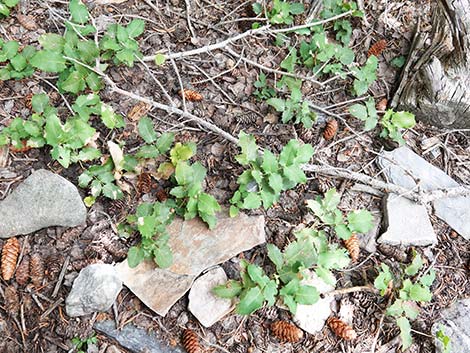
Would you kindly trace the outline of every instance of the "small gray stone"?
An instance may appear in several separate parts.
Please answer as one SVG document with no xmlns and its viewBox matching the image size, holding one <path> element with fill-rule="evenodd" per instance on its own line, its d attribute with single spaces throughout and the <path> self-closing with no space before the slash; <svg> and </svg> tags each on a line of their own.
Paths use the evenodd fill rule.
<svg viewBox="0 0 470 353">
<path fill-rule="evenodd" d="M 122 346 L 134 353 L 186 353 L 182 348 L 169 346 L 164 344 L 157 339 L 154 334 L 148 333 L 143 329 L 138 328 L 130 323 L 121 329 L 116 329 L 114 321 L 101 321 L 94 324 L 95 329 L 116 340 Z"/>
<path fill-rule="evenodd" d="M 384 215 L 385 219 L 386 232 L 378 239 L 378 243 L 383 243 L 391 245 L 403 245 L 407 246 L 411 245 L 420 246 L 432 245 L 437 243 L 437 238 L 432 226 L 425 206 L 417 204 L 405 198 L 395 194 L 388 194 L 385 199 Z"/>
<path fill-rule="evenodd" d="M 188 309 L 199 321 L 204 327 L 210 327 L 231 311 L 233 307 L 232 300 L 220 298 L 213 294 L 212 290 L 215 286 L 227 283 L 227 276 L 222 268 L 219 266 L 210 270 L 196 280 L 193 284 L 189 293 L 189 302 Z"/>
<path fill-rule="evenodd" d="M 58 226 L 71 227 L 79 225 L 86 221 L 86 208 L 75 186 L 64 178 L 49 171 L 45 170 L 38 170 L 34 172 L 25 180 L 8 196 L 0 203 L 0 213 L 2 220 L 0 223 L 0 238 L 8 238 L 17 235 L 31 233 L 43 228 L 51 226 Z"/>
<path fill-rule="evenodd" d="M 113 266 L 108 264 L 93 264 L 82 269 L 79 275 L 74 282 L 71 291 L 66 299 L 66 309 L 67 315 L 72 317 L 86 315 L 95 312 L 108 310 L 114 302 L 122 287 L 122 283 L 117 274 Z"/>
<path fill-rule="evenodd" d="M 324 298 L 320 298 L 314 305 L 305 305 L 299 304 L 297 307 L 297 311 L 293 318 L 299 327 L 311 334 L 321 331 L 327 319 L 331 314 L 330 304 L 335 300 L 334 296 L 327 296 Z M 334 287 L 326 283 L 320 278 L 313 271 L 309 271 L 309 278 L 302 281 L 302 284 L 316 287 L 320 294 L 332 291 Z"/>
<path fill-rule="evenodd" d="M 450 337 L 451 341 L 451 353 L 466 353 L 470 352 L 470 299 L 465 299 L 457 302 L 450 307 L 441 312 L 442 319 L 436 322 L 432 327 L 432 332 L 435 337 L 437 332 L 441 329 L 441 324 L 443 327 L 444 334 Z M 443 345 L 436 337 L 435 341 L 436 349 L 436 353 L 443 353 Z"/>
<path fill-rule="evenodd" d="M 437 189 L 442 189 L 458 187 L 461 186 L 448 175 L 440 169 L 435 167 L 406 147 L 402 147 L 390 152 L 383 152 L 383 156 L 379 156 L 378 163 L 384 170 L 384 174 L 395 184 L 411 189 L 416 186 L 415 180 L 419 180 L 419 186 L 424 190 L 429 191 Z M 433 204 L 436 216 L 440 218 L 447 223 L 456 231 L 466 239 L 470 239 L 470 197 L 465 197 L 452 197 L 437 199 Z"/>
</svg>

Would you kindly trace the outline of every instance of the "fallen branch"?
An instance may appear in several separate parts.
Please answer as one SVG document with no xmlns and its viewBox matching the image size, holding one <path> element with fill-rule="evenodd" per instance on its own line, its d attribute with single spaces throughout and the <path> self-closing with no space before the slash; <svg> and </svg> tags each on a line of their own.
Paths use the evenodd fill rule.
<svg viewBox="0 0 470 353">
<path fill-rule="evenodd" d="M 199 48 L 187 51 L 175 53 L 166 53 L 165 56 L 168 59 L 179 59 L 185 57 L 196 55 L 224 48 L 229 45 L 244 38 L 258 34 L 266 34 L 270 33 L 273 34 L 291 32 L 298 30 L 312 27 L 334 21 L 340 18 L 348 16 L 353 12 L 349 11 L 327 19 L 287 28 L 275 29 L 271 29 L 271 25 L 266 25 L 256 29 L 252 29 L 220 42 L 212 44 Z M 152 55 L 143 57 L 143 61 L 154 61 L 156 56 L 157 55 Z M 165 53 L 164 51 L 159 53 Z"/>
</svg>

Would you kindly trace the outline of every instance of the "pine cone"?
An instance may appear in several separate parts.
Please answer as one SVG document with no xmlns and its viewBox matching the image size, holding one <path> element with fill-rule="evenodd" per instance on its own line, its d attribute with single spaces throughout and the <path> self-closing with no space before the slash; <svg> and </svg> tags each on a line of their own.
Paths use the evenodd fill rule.
<svg viewBox="0 0 470 353">
<path fill-rule="evenodd" d="M 324 194 L 325 193 L 329 190 L 335 187 L 335 185 L 333 181 L 329 178 L 319 177 L 317 180 L 318 190 L 322 193 Z"/>
<path fill-rule="evenodd" d="M 283 321 L 277 321 L 273 323 L 272 322 L 271 327 L 272 332 L 280 341 L 287 342 L 297 342 L 303 338 L 303 331 L 296 326 L 290 323 Z"/>
<path fill-rule="evenodd" d="M 10 280 L 13 276 L 15 269 L 17 260 L 20 250 L 20 242 L 14 237 L 7 240 L 4 245 L 2 251 L 1 266 L 2 276 L 5 281 Z"/>
<path fill-rule="evenodd" d="M 168 195 L 165 189 L 161 187 L 158 187 L 155 194 L 156 198 L 159 202 L 163 202 L 167 200 L 168 199 Z"/>
<path fill-rule="evenodd" d="M 338 129 L 338 123 L 336 120 L 332 119 L 327 122 L 325 128 L 323 132 L 323 136 L 325 140 L 329 140 L 333 138 L 336 134 Z"/>
<path fill-rule="evenodd" d="M 30 259 L 30 272 L 31 280 L 34 286 L 34 287 L 38 288 L 41 287 L 44 277 L 44 264 L 41 255 L 37 253 L 33 253 Z"/>
<path fill-rule="evenodd" d="M 45 272 L 48 277 L 52 279 L 57 274 L 61 271 L 64 260 L 64 257 L 59 253 L 54 253 L 56 254 L 49 255 L 46 259 L 45 264 L 46 270 Z"/>
<path fill-rule="evenodd" d="M 152 106 L 150 104 L 140 101 L 137 105 L 133 106 L 127 115 L 128 119 L 132 121 L 137 121 L 139 120 L 148 113 Z"/>
<path fill-rule="evenodd" d="M 203 98 L 203 96 L 199 93 L 193 90 L 188 89 L 184 89 L 181 91 L 179 91 L 179 95 L 182 96 L 184 95 L 185 99 L 185 100 L 192 101 L 201 101 Z"/>
<path fill-rule="evenodd" d="M 152 177 L 149 173 L 143 172 L 138 177 L 137 188 L 139 192 L 139 193 L 144 194 L 150 193 L 154 186 L 154 181 L 153 183 Z"/>
<path fill-rule="evenodd" d="M 376 109 L 379 111 L 385 111 L 387 108 L 388 100 L 385 98 L 381 99 L 376 105 Z"/>
<path fill-rule="evenodd" d="M 202 350 L 199 343 L 198 338 L 194 331 L 193 331 L 189 329 L 184 329 L 182 340 L 183 346 L 188 353 L 200 353 L 203 351 Z"/>
<path fill-rule="evenodd" d="M 344 322 L 338 318 L 330 317 L 327 322 L 327 323 L 333 332 L 338 336 L 344 339 L 345 340 L 352 340 L 356 338 L 357 334 L 355 330 Z"/>
<path fill-rule="evenodd" d="M 20 304 L 18 293 L 15 287 L 13 286 L 10 286 L 6 287 L 4 292 L 5 296 L 5 310 L 12 316 L 17 314 L 19 310 Z"/>
<path fill-rule="evenodd" d="M 373 44 L 370 48 L 368 52 L 368 57 L 372 56 L 373 55 L 377 57 L 387 48 L 387 44 L 388 45 L 386 40 L 383 39 Z"/>
<path fill-rule="evenodd" d="M 29 278 L 29 258 L 25 257 L 21 262 L 17 268 L 16 273 L 16 281 L 19 285 L 23 286 L 24 285 L 28 282 Z"/>
<path fill-rule="evenodd" d="M 32 31 L 37 30 L 37 25 L 33 17 L 28 15 L 25 15 L 19 14 L 16 16 L 20 25 L 26 29 Z"/>
<path fill-rule="evenodd" d="M 344 240 L 344 244 L 350 255 L 352 262 L 356 262 L 358 260 L 360 251 L 359 244 L 359 240 L 357 236 L 357 234 L 353 233 L 350 237 L 349 239 Z"/>
</svg>

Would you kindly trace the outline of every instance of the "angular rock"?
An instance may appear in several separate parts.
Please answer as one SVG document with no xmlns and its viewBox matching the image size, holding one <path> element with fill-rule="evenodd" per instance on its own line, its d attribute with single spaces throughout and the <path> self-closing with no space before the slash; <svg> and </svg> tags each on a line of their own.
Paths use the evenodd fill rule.
<svg viewBox="0 0 470 353">
<path fill-rule="evenodd" d="M 334 296 L 327 296 L 324 298 L 320 298 L 314 305 L 302 305 L 300 303 L 297 307 L 297 311 L 293 318 L 294 322 L 302 329 L 311 334 L 321 331 L 327 319 L 331 313 L 330 305 L 334 300 Z M 315 286 L 320 293 L 321 294 L 334 290 L 334 287 L 326 283 L 312 271 L 311 271 L 308 279 L 302 281 L 302 284 Z"/>
<path fill-rule="evenodd" d="M 213 288 L 218 285 L 225 284 L 227 280 L 227 276 L 223 269 L 219 266 L 210 270 L 198 278 L 193 284 L 189 293 L 189 303 L 188 308 L 191 313 L 197 318 L 200 323 L 206 327 L 210 327 L 231 311 L 233 307 L 233 302 L 229 299 L 225 299 L 215 296 L 212 291 Z"/>
<path fill-rule="evenodd" d="M 432 327 L 432 333 L 436 338 L 436 332 L 440 330 L 442 324 L 443 328 L 444 334 L 450 337 L 451 341 L 451 353 L 466 353 L 470 352 L 470 299 L 465 299 L 457 302 L 450 307 L 441 312 L 442 319 L 436 322 Z M 440 353 L 444 352 L 442 343 L 439 340 L 435 339 L 436 353 Z"/>
<path fill-rule="evenodd" d="M 0 202 L 0 213 L 1 217 L 0 228 L 0 238 L 8 238 L 17 235 L 31 233 L 45 227 L 54 226 L 60 226 L 71 227 L 79 225 L 86 221 L 86 208 L 75 186 L 67 180 L 60 176 L 46 170 L 36 170 L 8 196 L 4 200 Z"/>
<path fill-rule="evenodd" d="M 183 221 L 178 218 L 168 227 L 170 237 L 169 244 L 173 252 L 173 263 L 171 267 L 164 270 L 156 268 L 152 261 L 143 262 L 135 268 L 130 268 L 126 260 L 116 265 L 116 269 L 122 281 L 141 301 L 158 314 L 164 316 L 175 302 L 184 295 L 191 286 L 196 277 L 207 268 L 224 262 L 238 254 L 265 242 L 264 217 L 260 216 L 252 217 L 242 214 L 235 218 L 230 218 L 226 212 L 217 214 L 218 222 L 214 230 L 209 230 L 204 222 L 198 219 Z"/>
<path fill-rule="evenodd" d="M 71 291 L 66 299 L 66 309 L 67 315 L 73 317 L 85 315 L 95 312 L 108 310 L 113 304 L 122 288 L 122 283 L 117 274 L 113 266 L 108 264 L 92 264 L 81 270 L 80 274 L 74 281 Z"/>
<path fill-rule="evenodd" d="M 385 175 L 394 183 L 410 189 L 416 186 L 415 180 L 419 180 L 419 184 L 422 189 L 428 191 L 438 189 L 452 188 L 460 186 L 457 182 L 440 169 L 435 167 L 406 147 L 402 147 L 389 152 L 384 152 L 382 156 L 379 156 L 378 163 L 384 170 Z M 470 197 L 465 197 L 451 197 L 439 199 L 433 202 L 434 211 L 437 216 L 447 223 L 456 231 L 466 239 L 470 239 Z"/>
<path fill-rule="evenodd" d="M 385 197 L 384 214 L 386 232 L 381 235 L 377 242 L 392 245 L 398 245 L 411 246 L 409 245 L 422 246 L 437 244 L 437 238 L 431 223 L 425 206 L 413 202 L 405 198 L 395 194 L 389 194 Z"/>
<path fill-rule="evenodd" d="M 174 347 L 166 345 L 159 341 L 155 335 L 137 327 L 131 324 L 125 326 L 119 330 L 115 328 L 115 322 L 107 320 L 95 323 L 93 328 L 114 339 L 122 346 L 134 353 L 185 353 L 185 350 L 179 347 Z"/>
</svg>

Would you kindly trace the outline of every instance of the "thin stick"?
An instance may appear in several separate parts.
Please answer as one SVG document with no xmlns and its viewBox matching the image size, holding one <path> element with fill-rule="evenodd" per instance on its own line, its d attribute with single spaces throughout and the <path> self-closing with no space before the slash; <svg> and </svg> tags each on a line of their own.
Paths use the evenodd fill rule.
<svg viewBox="0 0 470 353">
<path fill-rule="evenodd" d="M 40 317 L 41 320 L 43 320 L 56 308 L 62 303 L 64 299 L 62 298 L 60 298 L 54 302 Z"/>
<path fill-rule="evenodd" d="M 52 294 L 52 298 L 55 298 L 57 295 L 60 288 L 65 275 L 65 273 L 70 262 L 70 256 L 67 256 L 67 257 L 65 260 L 60 273 L 59 278 Z"/>
<path fill-rule="evenodd" d="M 194 29 L 192 25 L 190 14 L 191 7 L 190 0 L 185 0 L 186 10 L 186 18 L 187 22 L 192 38 L 196 38 L 196 35 Z"/>
</svg>

